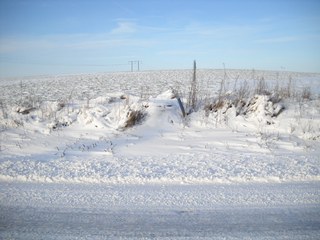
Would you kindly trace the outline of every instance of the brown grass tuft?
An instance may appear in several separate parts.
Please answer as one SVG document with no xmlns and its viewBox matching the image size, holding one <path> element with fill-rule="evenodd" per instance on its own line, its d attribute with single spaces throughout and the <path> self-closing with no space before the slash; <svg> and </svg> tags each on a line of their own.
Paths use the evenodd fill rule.
<svg viewBox="0 0 320 240">
<path fill-rule="evenodd" d="M 127 114 L 127 119 L 124 125 L 124 128 L 128 128 L 133 126 L 139 123 L 144 119 L 145 115 L 145 113 L 143 111 L 139 110 L 130 110 Z"/>
</svg>

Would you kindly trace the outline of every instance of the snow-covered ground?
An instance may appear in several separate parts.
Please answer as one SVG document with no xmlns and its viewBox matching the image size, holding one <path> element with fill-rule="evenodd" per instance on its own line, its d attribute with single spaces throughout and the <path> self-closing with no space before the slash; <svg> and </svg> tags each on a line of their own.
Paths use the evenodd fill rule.
<svg viewBox="0 0 320 240">
<path fill-rule="evenodd" d="M 185 185 L 119 185 L 91 184 L 67 184 L 1 183 L 0 188 L 1 203 L 0 232 L 0 239 L 172 239 L 319 239 L 320 234 L 319 184 L 315 183 L 251 184 Z"/>
<path fill-rule="evenodd" d="M 303 239 L 306 229 L 310 228 L 310 237 L 316 239 L 320 234 L 319 223 L 315 220 L 319 215 L 320 145 L 320 74 L 315 74 L 245 70 L 197 70 L 196 105 L 192 108 L 188 97 L 192 89 L 192 70 L 133 72 L 12 79 L 0 80 L 0 183 L 2 190 L 0 200 L 3 236 L 10 239 L 11 233 L 17 231 L 15 224 L 22 224 L 17 219 L 26 217 L 37 226 L 42 225 L 34 220 L 45 212 L 49 214 L 44 220 L 49 222 L 52 217 L 58 221 L 65 216 L 76 218 L 88 211 L 92 214 L 101 208 L 109 218 L 101 223 L 111 224 L 112 217 L 123 219 L 132 214 L 132 220 L 125 221 L 123 226 L 141 226 L 142 237 L 230 237 L 236 238 L 238 233 L 248 230 L 247 235 L 238 236 L 255 238 L 260 234 L 253 232 L 254 222 L 258 222 L 259 229 L 272 229 L 278 221 L 285 223 L 292 217 L 301 217 L 302 221 L 290 222 L 281 238 L 290 238 Z M 146 232 L 148 226 L 145 222 L 151 221 L 154 208 L 157 220 L 150 225 L 154 228 L 160 222 L 161 227 L 154 231 Z M 196 228 L 189 228 L 188 217 L 199 224 L 199 234 L 192 235 Z M 83 190 L 86 201 L 75 208 L 78 196 Z M 179 95 L 188 115 L 184 118 L 177 100 Z M 215 225 L 224 233 L 218 236 L 207 230 Z M 80 228 L 84 236 L 92 236 L 94 228 Z M 264 228 L 260 216 L 271 213 Z M 261 235 L 263 239 L 272 239 L 278 231 L 270 231 L 271 235 Z M 103 233 L 112 237 L 112 231 L 118 231 L 120 226 L 111 225 L 115 228 Z M 262 203 L 250 198 L 253 193 L 264 199 Z M 133 231 L 124 237 L 139 237 L 139 231 Z M 97 196 L 106 206 L 96 205 L 96 200 L 91 196 Z M 104 198 L 125 204 L 119 208 Z M 289 201 L 284 204 L 276 202 L 272 210 L 274 198 Z M 165 235 L 165 227 L 179 235 Z M 245 225 L 235 225 L 241 218 L 247 219 Z M 303 230 L 294 232 L 293 227 L 301 224 Z M 234 197 L 243 199 L 234 207 Z M 60 216 L 52 213 L 62 207 Z M 52 205 L 47 203 L 41 205 L 48 196 Z M 287 212 L 286 208 L 296 198 L 294 204 Z M 187 218 L 176 218 L 181 214 L 187 213 Z M 234 216 L 229 228 L 227 218 Z M 237 230 L 226 236 L 232 226 Z M 184 211 L 193 205 L 194 212 Z M 80 221 L 69 227 L 85 224 Z M 27 207 L 40 208 L 34 212 Z M 190 199 L 183 198 L 183 194 L 190 195 Z M 32 233 L 44 234 L 39 229 Z M 224 220 L 223 227 L 219 221 L 220 217 Z M 242 209 L 248 201 L 249 208 Z M 311 190 L 312 202 L 308 203 Z M 177 232 L 174 228 L 188 231 Z M 170 201 L 167 208 L 164 201 Z M 48 236 L 54 233 L 49 229 Z M 134 220 L 142 224 L 133 224 Z M 297 188 L 296 193 L 290 188 Z M 271 218 L 279 212 L 278 217 Z"/>
</svg>

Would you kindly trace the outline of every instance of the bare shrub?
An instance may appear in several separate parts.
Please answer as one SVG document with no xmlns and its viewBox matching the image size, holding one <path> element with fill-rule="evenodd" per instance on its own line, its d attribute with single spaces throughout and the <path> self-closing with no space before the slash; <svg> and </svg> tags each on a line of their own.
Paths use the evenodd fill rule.
<svg viewBox="0 0 320 240">
<path fill-rule="evenodd" d="M 235 92 L 235 97 L 236 95 L 234 102 L 234 103 L 237 107 L 240 103 L 241 106 L 245 100 L 249 95 L 250 97 L 250 89 L 247 81 L 245 81 L 241 83 L 239 89 L 238 88 Z"/>
<path fill-rule="evenodd" d="M 220 86 L 218 93 L 218 97 L 216 101 L 212 104 L 209 105 L 209 109 L 211 109 L 211 111 L 217 111 L 217 110 L 222 108 L 225 104 L 226 96 L 226 85 L 225 87 L 226 82 L 226 78 L 227 76 L 225 68 L 224 71 L 224 77 L 221 79 Z"/>
<path fill-rule="evenodd" d="M 279 93 L 282 98 L 290 98 L 294 96 L 295 88 L 294 89 L 294 84 L 293 80 L 291 76 L 289 76 L 289 79 L 287 85 L 281 88 L 280 89 Z"/>
<path fill-rule="evenodd" d="M 272 92 L 270 99 L 270 101 L 274 104 L 278 103 L 282 100 L 282 96 L 280 92 L 280 86 L 278 81 L 277 80 L 276 84 L 275 84 L 273 89 Z M 278 78 L 278 73 L 277 76 Z"/>
<path fill-rule="evenodd" d="M 301 98 L 305 100 L 311 100 L 312 97 L 310 96 L 312 96 L 310 87 L 304 87 L 302 90 L 301 94 Z"/>
<path fill-rule="evenodd" d="M 255 94 L 262 95 L 269 95 L 271 94 L 269 90 L 266 82 L 264 78 L 265 77 L 261 77 L 259 80 L 255 89 Z"/>
<path fill-rule="evenodd" d="M 225 79 L 222 79 L 220 83 L 219 93 L 218 94 L 218 100 L 220 105 L 220 102 L 223 102 L 223 99 L 225 95 L 226 90 L 225 92 Z"/>
<path fill-rule="evenodd" d="M 141 110 L 129 110 L 127 114 L 127 119 L 124 125 L 124 128 L 128 128 L 133 126 L 141 122 L 145 117 L 145 113 Z"/>
<path fill-rule="evenodd" d="M 216 112 L 224 107 L 225 103 L 222 99 L 218 99 L 216 102 L 209 104 L 207 104 L 204 108 L 206 112 Z"/>
</svg>

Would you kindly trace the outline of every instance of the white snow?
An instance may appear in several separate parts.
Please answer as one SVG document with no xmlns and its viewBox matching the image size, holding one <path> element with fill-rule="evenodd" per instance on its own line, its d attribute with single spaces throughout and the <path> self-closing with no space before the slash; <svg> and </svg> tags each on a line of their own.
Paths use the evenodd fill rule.
<svg viewBox="0 0 320 240">
<path fill-rule="evenodd" d="M 273 105 L 268 95 L 258 95 L 253 98 L 243 114 L 237 115 L 236 107 L 226 108 L 209 114 L 201 108 L 184 119 L 176 99 L 170 88 L 179 89 L 185 105 L 191 71 L 159 72 L 123 73 L 112 73 L 97 75 L 65 76 L 40 79 L 24 79 L 20 81 L 7 82 L 1 91 L 2 99 L 0 179 L 4 181 L 75 182 L 89 182 L 115 184 L 120 183 L 136 184 L 143 183 L 207 183 L 309 181 L 318 181 L 320 169 L 319 159 L 320 119 L 318 91 L 313 93 L 313 99 L 304 101 L 285 100 Z M 225 74 L 220 71 L 200 70 L 198 76 L 200 97 L 213 96 L 219 85 L 219 74 Z M 317 75 L 310 76 L 296 73 L 299 84 L 311 84 L 310 89 L 316 89 L 318 82 L 314 80 Z M 130 128 L 125 127 L 128 116 L 134 112 L 140 112 L 142 120 Z M 240 77 L 229 76 L 226 80 L 226 86 L 232 89 L 240 81 Z M 254 74 L 264 76 L 266 84 L 272 84 L 274 72 L 256 72 Z M 234 70 L 229 73 L 244 77 L 247 72 Z M 212 95 L 201 95 L 212 90 Z M 29 109 L 30 113 L 22 115 L 22 112 Z M 148 89 L 148 93 L 143 92 L 143 88 Z M 209 90 L 206 86 L 213 86 Z"/>
<path fill-rule="evenodd" d="M 224 201 L 229 202 L 235 187 L 244 188 L 249 185 L 264 189 L 271 185 L 276 191 L 286 184 L 316 188 L 312 211 L 319 216 L 320 145 L 320 74 L 235 70 L 197 70 L 198 107 L 184 118 L 176 97 L 176 92 L 180 96 L 187 111 L 192 71 L 188 70 L 113 73 L 14 79 L 0 80 L 0 185 L 9 195 L 2 194 L 0 200 L 1 212 L 14 201 L 18 202 L 15 206 L 26 207 L 21 202 L 25 195 L 10 193 L 20 186 L 23 192 L 30 186 L 41 192 L 48 188 L 48 194 L 57 194 L 57 186 L 69 186 L 73 189 L 95 188 L 94 196 L 98 196 L 100 188 L 120 189 L 127 185 L 126 196 L 120 196 L 115 201 L 124 201 L 130 194 L 130 186 L 143 192 L 141 200 L 135 189 L 133 194 L 141 204 L 140 208 L 151 203 L 157 205 L 162 202 L 153 202 L 156 192 L 149 189 L 167 186 L 173 195 L 180 194 L 181 186 L 192 185 L 190 204 L 196 204 L 196 209 L 200 211 L 217 207 L 216 203 L 212 205 L 202 195 L 212 187 L 225 196 L 216 198 L 220 205 Z M 270 89 L 290 90 L 291 97 L 277 99 L 276 94 L 246 93 L 246 89 L 256 89 L 263 83 Z M 181 202 L 181 196 L 170 199 L 169 209 L 176 208 Z M 221 92 L 222 82 L 224 91 L 223 100 L 220 106 L 213 104 Z M 62 201 L 76 201 L 77 196 L 70 195 L 68 188 Z M 257 204 L 239 193 L 242 198 L 241 206 L 248 200 L 251 207 Z M 306 204 L 307 197 L 303 195 L 297 204 Z M 133 210 L 131 202 L 123 205 L 128 211 Z M 90 198 L 85 204 L 93 204 L 96 200 Z M 267 199 L 263 202 L 267 205 L 273 201 Z M 61 205 L 68 210 L 68 202 Z M 35 205 L 42 203 L 32 198 Z M 319 235 L 319 227 L 313 236 Z M 239 98 L 242 87 L 244 95 Z M 190 203 L 182 203 L 185 208 Z M 55 191 L 50 193 L 51 185 Z M 40 198 L 47 197 L 44 192 Z M 156 213 L 161 214 L 163 207 Z M 172 218 L 172 211 L 167 214 Z M 307 190 L 299 192 L 307 194 Z M 264 198 L 268 196 L 261 193 Z"/>
<path fill-rule="evenodd" d="M 247 184 L 189 185 L 126 185 L 84 184 L 64 184 L 2 183 L 0 187 L 0 195 L 1 199 L 0 238 L 5 239 L 319 239 L 320 231 L 319 226 L 320 222 L 319 199 L 320 188 L 318 183 Z"/>
</svg>

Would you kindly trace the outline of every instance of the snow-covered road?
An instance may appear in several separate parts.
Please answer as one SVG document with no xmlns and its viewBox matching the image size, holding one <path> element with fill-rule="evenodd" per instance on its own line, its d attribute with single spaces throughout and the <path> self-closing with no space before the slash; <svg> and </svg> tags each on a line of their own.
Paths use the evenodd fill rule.
<svg viewBox="0 0 320 240">
<path fill-rule="evenodd" d="M 110 185 L 88 184 L 48 184 L 26 183 L 7 183 L 1 182 L 0 187 L 0 239 L 104 239 L 162 238 L 171 239 L 184 238 L 195 239 L 199 238 L 216 239 L 320 239 L 320 182 L 263 184 L 257 183 L 245 184 L 187 185 Z"/>
</svg>

